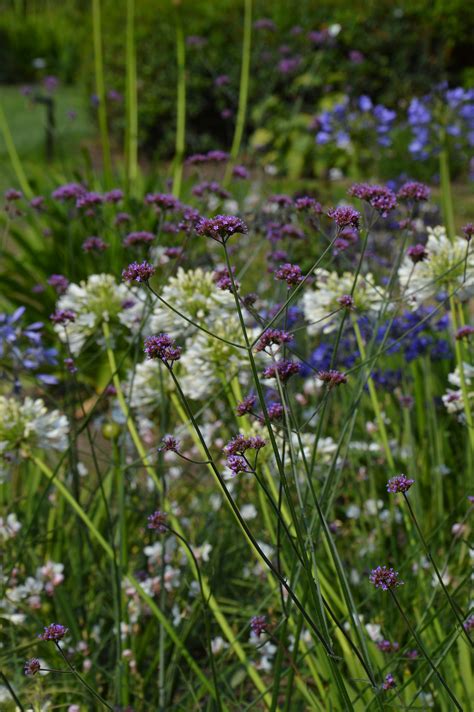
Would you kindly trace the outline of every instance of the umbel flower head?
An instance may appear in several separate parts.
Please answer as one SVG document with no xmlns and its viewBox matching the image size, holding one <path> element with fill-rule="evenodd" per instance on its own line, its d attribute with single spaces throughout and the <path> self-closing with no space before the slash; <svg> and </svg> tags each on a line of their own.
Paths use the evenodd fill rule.
<svg viewBox="0 0 474 712">
<path fill-rule="evenodd" d="M 13 455 L 20 451 L 31 450 L 37 448 L 52 449 L 62 451 L 67 450 L 69 425 L 67 417 L 56 410 L 48 411 L 42 399 L 33 399 L 27 396 L 23 401 L 14 397 L 0 396 L 0 475 Z"/>
<path fill-rule="evenodd" d="M 117 284 L 114 277 L 109 274 L 95 274 L 77 284 L 71 283 L 57 302 L 56 313 L 63 311 L 70 311 L 76 315 L 74 321 L 67 325 L 55 324 L 55 329 L 62 341 L 67 343 L 72 353 L 76 355 L 81 351 L 87 339 L 101 333 L 101 326 L 103 322 L 107 322 L 121 325 L 132 332 L 139 329 L 142 319 L 145 304 L 138 298 L 138 287 L 131 288 L 124 284 Z"/>
<path fill-rule="evenodd" d="M 406 493 L 415 482 L 413 479 L 408 479 L 403 473 L 388 480 L 387 485 L 387 491 L 390 493 Z"/>
<path fill-rule="evenodd" d="M 57 642 L 63 639 L 68 631 L 67 628 L 60 624 L 53 623 L 46 627 L 45 627 L 43 632 L 38 636 L 41 640 L 46 641 L 52 641 Z"/>
<path fill-rule="evenodd" d="M 385 566 L 379 566 L 371 571 L 369 580 L 377 589 L 381 589 L 385 591 L 395 588 L 404 584 L 399 578 L 398 573 L 393 568 L 389 568 Z"/>
<path fill-rule="evenodd" d="M 225 243 L 229 237 L 235 234 L 245 234 L 249 231 L 247 225 L 239 218 L 235 216 L 225 215 L 218 215 L 212 218 L 203 218 L 197 223 L 196 232 L 198 235 L 210 237 L 218 242 Z"/>
<path fill-rule="evenodd" d="M 359 277 L 356 288 L 353 293 L 354 275 L 348 271 L 340 275 L 336 272 L 330 272 L 324 269 L 317 269 L 316 274 L 316 281 L 313 289 L 307 290 L 303 297 L 303 308 L 305 319 L 308 324 L 308 331 L 310 335 L 321 333 L 330 333 L 335 330 L 343 317 L 344 310 L 340 307 L 356 309 L 359 315 L 377 315 L 381 306 L 386 300 L 386 293 L 384 289 L 376 284 L 372 274 L 368 273 L 363 277 Z M 352 295 L 352 301 L 348 302 L 345 297 Z M 342 297 L 345 303 L 341 302 Z"/>
<path fill-rule="evenodd" d="M 443 226 L 433 228 L 427 228 L 428 238 L 426 245 L 426 254 L 423 259 L 413 263 L 412 255 L 406 255 L 398 272 L 398 276 L 402 292 L 409 305 L 414 309 L 443 291 L 450 293 L 456 291 L 457 297 L 461 299 L 471 296 L 474 292 L 474 251 L 467 241 L 459 236 L 450 241 Z"/>
<path fill-rule="evenodd" d="M 215 282 L 213 272 L 207 272 L 200 268 L 186 271 L 180 267 L 176 275 L 170 278 L 161 291 L 161 295 L 164 301 L 172 305 L 174 309 L 198 324 L 203 325 L 214 332 L 213 325 L 216 319 L 225 318 L 235 309 L 234 297 L 228 292 L 221 290 Z M 150 329 L 155 332 L 163 331 L 173 336 L 187 337 L 196 331 L 196 327 L 180 317 L 163 303 L 156 302 L 150 321 Z"/>
</svg>

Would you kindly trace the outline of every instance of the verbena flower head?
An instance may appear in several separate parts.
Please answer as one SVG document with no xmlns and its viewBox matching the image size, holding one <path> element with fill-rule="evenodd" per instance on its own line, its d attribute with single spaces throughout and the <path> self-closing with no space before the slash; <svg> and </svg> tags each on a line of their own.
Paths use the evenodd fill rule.
<svg viewBox="0 0 474 712">
<path fill-rule="evenodd" d="M 148 517 L 148 528 L 156 531 L 160 533 L 166 532 L 168 528 L 167 523 L 167 514 L 159 510 L 157 510 Z"/>
<path fill-rule="evenodd" d="M 240 286 L 238 282 L 234 277 L 235 269 L 236 268 L 232 267 L 232 279 L 227 267 L 223 267 L 218 269 L 213 272 L 213 279 L 216 285 L 220 290 L 233 292 L 234 287 L 233 286 L 234 284 L 237 291 L 239 290 Z"/>
<path fill-rule="evenodd" d="M 263 377 L 267 379 L 274 378 L 278 378 L 282 383 L 286 383 L 292 375 L 298 374 L 301 369 L 300 363 L 290 360 L 282 360 L 266 368 L 263 373 Z"/>
<path fill-rule="evenodd" d="M 123 243 L 124 247 L 129 247 L 137 245 L 146 245 L 154 241 L 155 237 L 153 233 L 146 231 L 136 231 L 130 233 L 124 238 Z"/>
<path fill-rule="evenodd" d="M 148 282 L 155 272 L 155 268 L 151 264 L 146 261 L 140 262 L 142 263 L 132 262 L 122 273 L 122 278 L 124 281 L 131 282 L 135 281 L 141 283 Z"/>
<path fill-rule="evenodd" d="M 69 280 L 63 275 L 56 274 L 52 274 L 47 281 L 49 285 L 53 287 L 58 294 L 63 294 L 67 289 L 69 285 Z"/>
<path fill-rule="evenodd" d="M 258 352 L 262 351 L 273 345 L 280 345 L 291 342 L 293 340 L 293 336 L 289 332 L 282 330 L 269 328 L 264 332 L 256 344 L 255 349 Z"/>
<path fill-rule="evenodd" d="M 236 412 L 239 417 L 243 416 L 252 412 L 255 405 L 257 399 L 255 395 L 248 395 L 239 403 L 236 408 Z"/>
<path fill-rule="evenodd" d="M 50 317 L 51 321 L 55 324 L 59 324 L 63 325 L 75 321 L 76 315 L 72 310 L 65 309 L 55 311 Z"/>
<path fill-rule="evenodd" d="M 366 202 L 372 207 L 380 213 L 382 217 L 386 217 L 388 213 L 395 209 L 397 203 L 397 199 L 395 193 L 385 186 L 377 185 L 370 185 L 371 184 L 354 184 L 349 190 L 349 194 Z"/>
<path fill-rule="evenodd" d="M 39 672 L 41 668 L 41 664 L 39 658 L 31 658 L 25 662 L 24 671 L 25 675 L 29 676 L 33 676 Z"/>
<path fill-rule="evenodd" d="M 351 294 L 354 282 L 354 275 L 350 272 L 345 272 L 341 275 L 336 272 L 330 272 L 320 268 L 316 272 L 316 281 L 313 289 L 308 289 L 303 296 L 303 307 L 305 319 L 308 322 L 308 334 L 330 333 L 336 329 L 342 317 L 341 300 Z M 353 302 L 350 308 L 355 308 L 360 315 L 376 316 L 386 299 L 386 292 L 381 286 L 377 285 L 372 274 L 368 273 L 364 276 L 359 276 L 357 287 L 352 296 Z"/>
<path fill-rule="evenodd" d="M 60 624 L 53 623 L 46 627 L 45 626 L 43 633 L 38 636 L 41 640 L 46 641 L 52 641 L 57 642 L 63 639 L 68 632 L 67 628 Z"/>
<path fill-rule="evenodd" d="M 267 619 L 265 615 L 258 615 L 260 616 L 255 616 L 251 618 L 250 623 L 250 627 L 253 633 L 258 637 L 259 637 L 266 631 L 268 626 Z"/>
<path fill-rule="evenodd" d="M 242 473 L 246 473 L 250 472 L 248 463 L 243 456 L 239 455 L 229 455 L 226 459 L 225 463 L 227 468 L 229 469 L 234 476 Z"/>
<path fill-rule="evenodd" d="M 386 676 L 382 686 L 385 691 L 386 691 L 395 687 L 396 685 L 395 679 L 391 673 L 390 673 L 386 675 Z"/>
<path fill-rule="evenodd" d="M 327 213 L 328 217 L 334 221 L 339 229 L 350 227 L 357 229 L 359 228 L 360 220 L 361 216 L 359 212 L 350 206 L 340 206 L 335 208 L 331 208 Z"/>
<path fill-rule="evenodd" d="M 95 236 L 91 236 L 86 239 L 82 244 L 83 251 L 87 253 L 92 252 L 102 252 L 108 249 L 109 245 L 103 240 L 99 237 Z"/>
<path fill-rule="evenodd" d="M 408 181 L 402 185 L 397 194 L 398 200 L 403 201 L 419 202 L 428 200 L 430 196 L 430 189 L 425 185 L 419 182 L 413 181 Z"/>
<path fill-rule="evenodd" d="M 234 297 L 229 292 L 221 290 L 216 284 L 213 273 L 205 271 L 200 268 L 186 271 L 180 267 L 175 276 L 171 277 L 161 290 L 162 299 L 171 305 L 180 313 L 185 315 L 194 322 L 214 332 L 216 320 L 226 319 L 233 314 L 235 307 Z M 180 317 L 161 302 L 156 302 L 150 321 L 150 329 L 155 332 L 164 331 L 173 336 L 187 337 L 196 332 L 196 327 Z"/>
<path fill-rule="evenodd" d="M 471 325 L 467 325 L 459 328 L 456 332 L 455 336 L 456 340 L 460 340 L 468 338 L 474 334 L 474 327 L 470 326 Z"/>
<path fill-rule="evenodd" d="M 174 211 L 178 210 L 181 206 L 180 201 L 176 197 L 171 194 L 156 193 L 154 194 L 147 194 L 145 198 L 145 202 L 156 206 L 165 211 L 167 210 Z"/>
<path fill-rule="evenodd" d="M 379 566 L 371 571 L 369 580 L 377 589 L 381 589 L 385 591 L 395 588 L 404 584 L 399 578 L 398 573 L 393 568 L 389 568 L 385 566 Z"/>
<path fill-rule="evenodd" d="M 84 193 L 86 189 L 82 185 L 75 183 L 71 183 L 60 186 L 52 192 L 51 196 L 53 200 L 57 200 L 61 202 L 68 200 L 76 200 L 78 196 Z"/>
<path fill-rule="evenodd" d="M 474 224 L 472 223 L 468 223 L 462 227 L 462 231 L 467 241 L 469 242 L 474 234 Z"/>
<path fill-rule="evenodd" d="M 474 629 L 474 615 L 470 615 L 466 620 L 463 625 L 464 628 L 466 632 L 469 632 Z"/>
<path fill-rule="evenodd" d="M 331 388 L 347 383 L 347 376 L 343 373 L 334 369 L 324 370 L 318 372 L 317 378 L 327 384 Z"/>
<path fill-rule="evenodd" d="M 295 264 L 285 263 L 278 268 L 274 273 L 275 279 L 287 282 L 288 286 L 294 286 L 300 283 L 303 279 L 302 271 L 300 267 Z"/>
<path fill-rule="evenodd" d="M 323 212 L 321 204 L 313 198 L 306 196 L 295 199 L 295 206 L 298 211 L 307 211 L 311 213 L 320 214 Z"/>
<path fill-rule="evenodd" d="M 466 241 L 459 236 L 450 241 L 443 226 L 432 228 L 427 227 L 428 237 L 426 245 L 427 257 L 413 265 L 412 259 L 406 255 L 399 269 L 398 276 L 403 295 L 412 308 L 416 308 L 426 301 L 435 297 L 441 291 L 451 292 L 456 291 L 458 298 L 466 298 L 474 293 L 474 251 L 466 249 Z"/>
<path fill-rule="evenodd" d="M 237 178 L 238 179 L 246 179 L 249 177 L 249 173 L 245 166 L 239 165 L 237 165 L 233 167 L 232 173 L 233 177 Z"/>
<path fill-rule="evenodd" d="M 283 407 L 281 403 L 274 402 L 269 404 L 267 408 L 267 413 L 270 421 L 277 420 L 281 419 L 283 415 Z"/>
<path fill-rule="evenodd" d="M 39 449 L 65 451 L 68 446 L 68 437 L 69 425 L 67 417 L 56 410 L 48 411 L 42 399 L 34 399 L 30 397 L 20 400 L 14 397 L 0 396 L 0 473 L 4 470 L 3 463 L 7 469 L 10 456 L 21 451 L 29 452 L 37 448 Z"/>
<path fill-rule="evenodd" d="M 411 260 L 415 264 L 428 258 L 428 253 L 425 246 L 422 244 L 418 244 L 408 248 L 407 255 Z"/>
<path fill-rule="evenodd" d="M 173 452 L 177 453 L 179 450 L 179 441 L 174 436 L 170 435 L 166 435 L 163 439 L 160 448 L 159 446 L 159 451 L 169 452 Z"/>
<path fill-rule="evenodd" d="M 249 231 L 247 226 L 239 217 L 228 215 L 218 215 L 212 218 L 203 218 L 196 224 L 196 233 L 201 236 L 207 236 L 219 242 L 226 242 L 228 238 L 235 234 L 245 234 Z"/>
<path fill-rule="evenodd" d="M 168 334 L 163 333 L 158 335 L 145 338 L 144 350 L 148 359 L 158 359 L 169 365 L 180 359 L 182 350 L 176 345 L 174 341 Z"/>
<path fill-rule="evenodd" d="M 124 284 L 117 284 L 114 277 L 108 274 L 96 274 L 77 284 L 71 283 L 67 290 L 60 298 L 57 304 L 57 311 L 70 310 L 76 314 L 75 320 L 66 326 L 56 325 L 55 329 L 63 342 L 67 342 L 73 354 L 77 355 L 82 349 L 88 338 L 92 336 L 98 338 L 98 342 L 102 344 L 101 329 L 103 322 L 108 322 L 112 325 L 120 326 L 133 333 L 140 328 L 145 307 L 143 302 L 138 298 L 138 288 L 129 287 Z"/>
<path fill-rule="evenodd" d="M 408 479 L 404 474 L 400 474 L 388 480 L 387 485 L 387 491 L 390 493 L 404 493 L 408 491 L 415 481 L 412 479 Z"/>
<path fill-rule="evenodd" d="M 242 455 L 249 450 L 254 450 L 258 451 L 266 445 L 266 441 L 259 436 L 248 436 L 241 434 L 237 434 L 224 448 L 224 452 L 228 455 L 234 455 L 238 454 Z"/>
<path fill-rule="evenodd" d="M 345 294 L 337 298 L 337 302 L 343 307 L 346 309 L 351 310 L 355 308 L 355 302 L 354 298 L 350 295 L 349 294 Z"/>
<path fill-rule="evenodd" d="M 398 642 L 391 642 L 387 640 L 382 640 L 377 642 L 377 648 L 383 652 L 385 653 L 396 652 L 399 650 L 400 646 Z"/>
</svg>

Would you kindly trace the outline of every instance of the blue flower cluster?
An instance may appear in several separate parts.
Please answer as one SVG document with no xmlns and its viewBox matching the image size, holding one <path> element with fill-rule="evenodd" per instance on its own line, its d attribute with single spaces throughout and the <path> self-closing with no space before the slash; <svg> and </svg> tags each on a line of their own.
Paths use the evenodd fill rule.
<svg viewBox="0 0 474 712">
<path fill-rule="evenodd" d="M 321 112 L 315 119 L 313 125 L 316 130 L 316 143 L 321 145 L 333 143 L 339 148 L 346 148 L 350 143 L 353 132 L 370 131 L 375 133 L 377 143 L 382 146 L 390 146 L 392 141 L 390 134 L 396 118 L 396 112 L 380 104 L 374 105 L 370 97 L 363 95 L 357 99 L 355 107 L 351 104 L 348 97 L 328 111 Z"/>
<path fill-rule="evenodd" d="M 26 370 L 42 383 L 48 385 L 56 385 L 59 381 L 55 376 L 41 372 L 45 366 L 53 366 L 57 364 L 57 349 L 45 347 L 43 343 L 43 323 L 35 322 L 28 325 L 22 325 L 21 321 L 26 307 L 20 307 L 11 314 L 4 313 L 0 315 L 0 378 L 11 381 L 15 391 L 20 390 L 21 386 L 19 378 L 20 374 Z"/>
</svg>

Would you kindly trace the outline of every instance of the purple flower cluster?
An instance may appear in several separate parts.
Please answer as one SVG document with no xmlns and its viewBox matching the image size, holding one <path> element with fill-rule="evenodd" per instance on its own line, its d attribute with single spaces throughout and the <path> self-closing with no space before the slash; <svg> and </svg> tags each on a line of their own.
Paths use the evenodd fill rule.
<svg viewBox="0 0 474 712">
<path fill-rule="evenodd" d="M 175 345 L 174 341 L 168 334 L 163 333 L 158 335 L 145 338 L 144 351 L 148 359 L 158 359 L 162 361 L 167 365 L 171 364 L 181 358 L 181 348 Z"/>
<path fill-rule="evenodd" d="M 52 274 L 47 281 L 49 285 L 53 287 L 58 294 L 63 294 L 67 289 L 69 285 L 69 280 L 65 276 L 57 274 Z"/>
<path fill-rule="evenodd" d="M 423 244 L 420 243 L 413 246 L 409 247 L 407 251 L 407 255 L 412 261 L 415 264 L 428 258 L 428 252 Z"/>
<path fill-rule="evenodd" d="M 159 533 L 163 533 L 167 531 L 167 514 L 158 510 L 153 513 L 149 515 L 147 520 L 148 522 L 147 527 L 158 532 Z"/>
<path fill-rule="evenodd" d="M 387 640 L 382 640 L 377 643 L 377 648 L 381 651 L 385 653 L 398 652 L 400 648 L 399 642 L 391 642 Z"/>
<path fill-rule="evenodd" d="M 162 440 L 162 445 L 157 449 L 162 452 L 173 452 L 177 453 L 179 450 L 179 441 L 174 436 L 170 435 L 166 435 Z"/>
<path fill-rule="evenodd" d="M 327 384 L 329 388 L 333 388 L 340 385 L 347 383 L 347 377 L 345 374 L 334 369 L 330 369 L 328 370 L 322 370 L 318 372 L 317 377 L 318 379 Z"/>
<path fill-rule="evenodd" d="M 84 252 L 88 253 L 89 252 L 102 252 L 106 250 L 110 246 L 106 242 L 99 237 L 95 236 L 92 236 L 87 238 L 82 244 L 82 248 Z"/>
<path fill-rule="evenodd" d="M 237 405 L 236 410 L 237 416 L 241 417 L 247 414 L 251 413 L 255 405 L 257 399 L 255 395 L 248 395 Z"/>
<path fill-rule="evenodd" d="M 355 308 L 355 301 L 354 299 L 351 295 L 345 294 L 340 297 L 338 297 L 336 301 L 344 308 L 350 310 L 351 310 Z"/>
<path fill-rule="evenodd" d="M 250 627 L 253 633 L 258 637 L 259 637 L 266 632 L 268 625 L 266 617 L 267 616 L 261 615 L 257 616 L 251 617 L 250 623 Z"/>
<path fill-rule="evenodd" d="M 465 326 L 460 327 L 456 332 L 455 336 L 456 340 L 460 340 L 468 338 L 474 334 L 474 327 L 473 327 L 469 325 L 465 325 Z"/>
<path fill-rule="evenodd" d="M 411 487 L 415 481 L 412 479 L 408 479 L 403 473 L 388 480 L 387 485 L 387 492 L 394 494 L 397 493 L 406 493 Z"/>
<path fill-rule="evenodd" d="M 286 383 L 290 377 L 299 373 L 301 369 L 301 364 L 291 360 L 283 360 L 266 368 L 263 372 L 264 379 L 277 378 L 283 383 Z"/>
<path fill-rule="evenodd" d="M 213 273 L 213 280 L 218 288 L 224 291 L 233 291 L 233 286 L 232 279 L 238 291 L 240 285 L 234 277 L 235 269 L 236 268 L 232 267 L 232 278 L 231 277 L 226 266 L 222 268 L 216 269 Z"/>
<path fill-rule="evenodd" d="M 408 181 L 401 186 L 397 193 L 398 200 L 403 201 L 409 201 L 418 202 L 427 201 L 430 196 L 430 189 L 425 184 L 414 181 Z"/>
<path fill-rule="evenodd" d="M 398 573 L 393 568 L 389 568 L 385 566 L 379 566 L 372 570 L 369 579 L 376 589 L 381 589 L 385 591 L 395 588 L 404 584 L 399 578 Z"/>
<path fill-rule="evenodd" d="M 50 320 L 55 324 L 65 325 L 69 322 L 75 322 L 76 315 L 74 311 L 66 309 L 67 310 L 58 310 L 51 315 Z"/>
<path fill-rule="evenodd" d="M 219 242 L 225 242 L 231 236 L 235 234 L 245 234 L 249 231 L 247 225 L 239 218 L 235 216 L 225 215 L 218 215 L 213 218 L 203 218 L 196 224 L 196 233 L 201 236 L 207 236 Z"/>
<path fill-rule="evenodd" d="M 29 676 L 33 676 L 39 672 L 41 668 L 41 664 L 38 658 L 31 658 L 25 662 L 24 671 L 25 675 Z"/>
<path fill-rule="evenodd" d="M 350 206 L 340 206 L 335 208 L 331 208 L 327 213 L 328 217 L 334 220 L 338 228 L 342 229 L 347 227 L 351 227 L 355 229 L 359 229 L 360 220 L 361 216 L 360 213 Z"/>
<path fill-rule="evenodd" d="M 267 329 L 262 335 L 258 341 L 256 345 L 255 350 L 258 352 L 262 351 L 272 345 L 279 345 L 293 341 L 293 336 L 288 332 L 283 330 L 275 329 Z"/>
<path fill-rule="evenodd" d="M 124 238 L 123 243 L 124 246 L 127 247 L 144 244 L 149 244 L 155 239 L 155 235 L 153 233 L 146 231 L 137 231 L 130 233 Z"/>
<path fill-rule="evenodd" d="M 192 165 L 210 163 L 219 163 L 227 161 L 229 158 L 229 154 L 223 151 L 217 150 L 211 150 L 204 154 L 196 154 L 189 156 L 186 160 L 186 165 Z"/>
<path fill-rule="evenodd" d="M 145 201 L 147 204 L 154 205 L 164 211 L 168 210 L 172 211 L 177 210 L 181 207 L 181 203 L 174 195 L 165 193 L 156 193 L 154 194 L 150 193 L 145 196 Z"/>
<path fill-rule="evenodd" d="M 227 455 L 242 455 L 249 450 L 253 450 L 258 451 L 266 445 L 266 441 L 259 436 L 246 436 L 242 434 L 237 434 L 224 448 L 224 453 Z"/>
<path fill-rule="evenodd" d="M 274 273 L 275 279 L 287 282 L 288 286 L 294 286 L 300 283 L 303 279 L 302 270 L 298 265 L 287 263 L 285 263 L 278 268 Z"/>
<path fill-rule="evenodd" d="M 393 689 L 396 685 L 395 679 L 391 673 L 390 673 L 386 675 L 386 676 L 382 686 L 385 691 L 390 690 L 388 689 Z"/>
<path fill-rule="evenodd" d="M 226 190 L 216 181 L 205 181 L 196 185 L 192 189 L 192 194 L 197 197 L 201 198 L 207 195 L 214 195 L 221 199 L 226 199 L 230 198 L 230 193 Z"/>
<path fill-rule="evenodd" d="M 349 194 L 366 202 L 372 207 L 379 212 L 382 217 L 386 217 L 388 213 L 395 209 L 397 202 L 396 194 L 386 186 L 365 184 L 354 184 L 349 190 Z"/>
<path fill-rule="evenodd" d="M 122 280 L 129 282 L 135 281 L 141 283 L 148 282 L 155 272 L 155 268 L 144 260 L 142 263 L 132 262 L 127 268 L 122 271 Z"/>
<path fill-rule="evenodd" d="M 46 627 L 45 627 L 43 632 L 38 636 L 41 640 L 46 641 L 52 641 L 57 642 L 63 639 L 68 632 L 67 628 L 60 624 L 53 623 Z"/>
</svg>

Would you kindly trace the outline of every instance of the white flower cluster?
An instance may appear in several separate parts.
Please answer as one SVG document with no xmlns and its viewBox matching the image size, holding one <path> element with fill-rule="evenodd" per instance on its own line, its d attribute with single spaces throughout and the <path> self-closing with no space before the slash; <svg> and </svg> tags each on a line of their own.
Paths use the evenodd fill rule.
<svg viewBox="0 0 474 712">
<path fill-rule="evenodd" d="M 4 595 L 0 602 L 0 617 L 10 620 L 14 624 L 21 624 L 26 620 L 25 607 L 35 611 L 42 608 L 44 596 L 52 596 L 55 590 L 64 580 L 64 565 L 58 562 L 48 561 L 44 566 L 38 567 L 34 576 L 28 576 L 22 583 L 18 579 L 16 571 L 9 576 L 1 576 Z"/>
<path fill-rule="evenodd" d="M 351 294 L 354 282 L 354 275 L 348 271 L 340 275 L 336 272 L 320 269 L 317 273 L 314 289 L 305 291 L 302 301 L 305 318 L 308 324 L 308 333 L 313 335 L 320 333 L 328 334 L 335 330 L 340 321 L 343 310 L 338 300 L 342 296 Z M 378 314 L 387 297 L 385 290 L 381 287 L 376 285 L 373 275 L 369 273 L 359 277 L 353 296 L 355 309 L 357 314 Z"/>
<path fill-rule="evenodd" d="M 163 299 L 188 318 L 212 331 L 212 325 L 216 319 L 221 319 L 225 313 L 231 313 L 235 307 L 234 298 L 230 292 L 221 290 L 216 286 L 211 272 L 207 272 L 199 268 L 187 271 L 179 267 L 176 276 L 171 277 L 160 293 Z M 186 320 L 181 318 L 161 302 L 157 301 L 150 322 L 151 333 L 165 332 L 174 337 L 186 337 L 196 332 L 196 328 Z"/>
<path fill-rule="evenodd" d="M 15 513 L 12 512 L 6 515 L 6 517 L 0 516 L 0 541 L 5 542 L 16 537 L 17 534 L 20 530 L 22 525 L 18 520 Z"/>
<path fill-rule="evenodd" d="M 113 276 L 109 274 L 95 274 L 77 284 L 73 283 L 69 285 L 66 291 L 59 299 L 57 303 L 57 310 L 69 310 L 75 313 L 75 320 L 64 325 L 55 324 L 55 329 L 62 341 L 67 342 L 72 353 L 76 355 L 80 352 L 88 338 L 93 335 L 98 337 L 98 342 L 102 343 L 101 326 L 103 322 L 114 322 L 120 324 L 133 333 L 137 332 L 144 319 L 146 311 L 146 301 L 142 293 L 135 287 L 130 287 L 125 284 L 118 284 Z"/>
<path fill-rule="evenodd" d="M 454 389 L 448 388 L 446 392 L 442 397 L 443 403 L 448 413 L 456 415 L 460 422 L 465 422 L 464 401 L 461 386 L 461 379 L 459 365 L 454 371 L 448 375 L 448 382 L 456 388 Z M 474 382 L 474 366 L 464 362 L 463 367 L 465 382 L 468 389 L 467 394 L 469 401 L 474 408 L 474 392 L 471 388 Z"/>
<path fill-rule="evenodd" d="M 48 411 L 42 399 L 34 399 L 27 397 L 22 401 L 12 397 L 0 396 L 0 476 L 4 472 L 8 462 L 15 453 L 22 449 L 51 449 L 59 451 L 67 450 L 69 426 L 67 417 L 56 410 Z"/>
<path fill-rule="evenodd" d="M 415 263 L 406 255 L 398 271 L 399 280 L 402 292 L 408 304 L 414 309 L 427 300 L 432 298 L 442 291 L 450 293 L 456 291 L 456 295 L 462 298 L 470 296 L 474 293 L 474 250 L 464 238 L 456 237 L 452 241 L 448 238 L 445 228 L 441 226 L 433 228 L 428 228 L 428 239 L 426 245 L 427 258 Z"/>
</svg>

